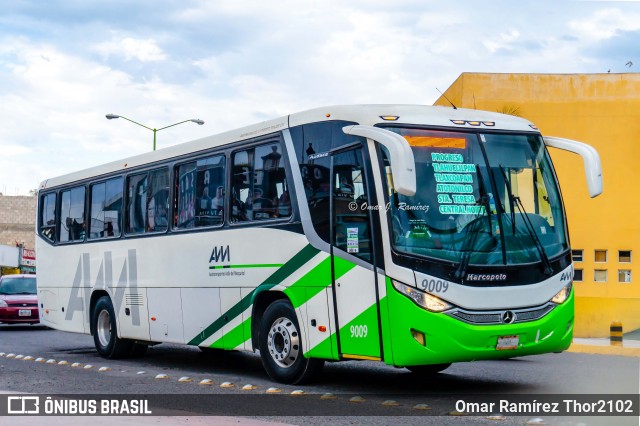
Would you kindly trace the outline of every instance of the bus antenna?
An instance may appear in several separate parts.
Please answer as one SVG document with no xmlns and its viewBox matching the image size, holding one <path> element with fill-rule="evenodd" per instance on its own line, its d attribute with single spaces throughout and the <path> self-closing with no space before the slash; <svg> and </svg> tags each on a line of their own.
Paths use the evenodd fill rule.
<svg viewBox="0 0 640 426">
<path fill-rule="evenodd" d="M 454 103 L 450 101 L 443 92 L 441 92 L 436 86 L 436 90 L 450 103 L 453 108 L 453 109 L 457 109 L 457 107 L 453 104 Z"/>
</svg>

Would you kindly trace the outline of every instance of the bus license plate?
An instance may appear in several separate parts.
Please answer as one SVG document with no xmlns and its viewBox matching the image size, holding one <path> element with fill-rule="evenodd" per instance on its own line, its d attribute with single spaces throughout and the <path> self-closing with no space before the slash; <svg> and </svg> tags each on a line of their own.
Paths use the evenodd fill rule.
<svg viewBox="0 0 640 426">
<path fill-rule="evenodd" d="M 21 309 L 20 311 L 19 309 L 18 315 L 22 317 L 25 316 L 31 316 L 31 310 L 27 309 Z"/>
<path fill-rule="evenodd" d="M 496 346 L 496 350 L 504 350 L 517 349 L 519 342 L 519 338 L 518 334 L 513 336 L 504 336 L 498 337 L 497 345 Z"/>
</svg>

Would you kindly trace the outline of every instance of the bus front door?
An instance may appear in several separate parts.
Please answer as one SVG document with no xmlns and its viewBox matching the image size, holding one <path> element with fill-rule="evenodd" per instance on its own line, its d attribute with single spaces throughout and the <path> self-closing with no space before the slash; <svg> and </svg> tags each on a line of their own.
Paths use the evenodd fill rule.
<svg viewBox="0 0 640 426">
<path fill-rule="evenodd" d="M 331 247 L 335 319 L 338 330 L 338 344 L 340 355 L 344 358 L 380 360 L 381 350 L 379 303 L 374 245 L 372 237 L 372 216 L 370 186 L 367 176 L 362 147 L 357 147 L 334 152 L 331 157 L 331 176 L 330 180 L 331 192 L 330 202 L 331 218 Z"/>
</svg>

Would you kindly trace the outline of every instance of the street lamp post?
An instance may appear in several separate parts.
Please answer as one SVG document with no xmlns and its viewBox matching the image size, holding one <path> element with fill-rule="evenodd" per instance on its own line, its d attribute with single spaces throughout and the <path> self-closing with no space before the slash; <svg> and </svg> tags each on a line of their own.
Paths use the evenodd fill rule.
<svg viewBox="0 0 640 426">
<path fill-rule="evenodd" d="M 120 115 L 112 114 L 106 114 L 106 118 L 110 120 L 113 119 L 121 118 L 152 131 L 153 133 L 153 150 L 156 151 L 156 133 L 161 130 L 181 124 L 188 122 L 193 122 L 199 125 L 203 125 L 204 121 L 200 119 L 192 119 L 186 120 L 163 127 L 158 129 L 149 127 L 128 118 Z"/>
</svg>

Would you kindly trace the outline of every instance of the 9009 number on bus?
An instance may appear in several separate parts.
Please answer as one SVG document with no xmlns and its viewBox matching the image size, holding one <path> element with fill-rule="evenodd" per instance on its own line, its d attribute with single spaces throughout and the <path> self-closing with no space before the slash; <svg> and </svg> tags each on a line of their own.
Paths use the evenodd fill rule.
<svg viewBox="0 0 640 426">
<path fill-rule="evenodd" d="M 424 279 L 421 283 L 422 289 L 428 292 L 433 293 L 446 293 L 449 287 L 449 283 L 445 281 L 441 280 L 431 279 Z"/>
<path fill-rule="evenodd" d="M 351 338 L 363 338 L 367 337 L 368 331 L 368 326 L 366 325 L 352 325 L 351 327 L 350 325 Z"/>
</svg>

